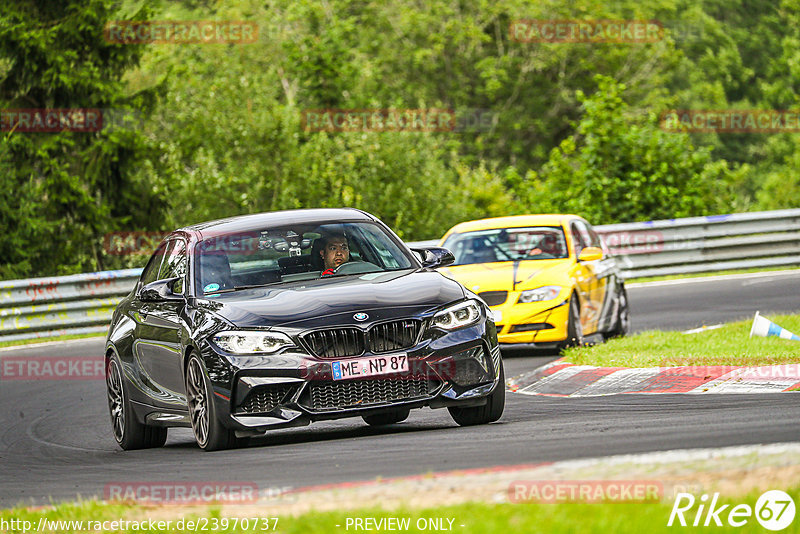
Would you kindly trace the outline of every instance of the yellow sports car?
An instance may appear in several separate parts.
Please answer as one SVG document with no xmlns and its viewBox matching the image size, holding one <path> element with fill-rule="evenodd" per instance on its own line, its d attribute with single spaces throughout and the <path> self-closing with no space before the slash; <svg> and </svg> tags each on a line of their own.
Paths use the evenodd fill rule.
<svg viewBox="0 0 800 534">
<path fill-rule="evenodd" d="M 601 333 L 604 337 L 622 336 L 629 332 L 630 322 L 627 295 L 615 261 L 591 225 L 579 216 L 550 214 L 503 217 L 464 222 L 450 229 L 441 240 L 441 246 L 453 252 L 456 260 L 453 265 L 440 269 L 444 274 L 458 281 L 485 301 L 492 309 L 500 343 L 526 345 L 531 348 L 554 348 L 584 343 L 584 336 Z"/>
</svg>

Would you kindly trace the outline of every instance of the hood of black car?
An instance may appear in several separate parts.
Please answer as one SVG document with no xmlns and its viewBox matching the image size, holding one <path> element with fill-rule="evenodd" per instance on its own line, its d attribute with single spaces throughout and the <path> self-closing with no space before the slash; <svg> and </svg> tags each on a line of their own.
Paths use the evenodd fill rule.
<svg viewBox="0 0 800 534">
<path fill-rule="evenodd" d="M 410 316 L 464 298 L 464 292 L 461 285 L 435 271 L 426 270 L 412 271 L 407 270 L 326 278 L 255 288 L 220 294 L 216 296 L 198 299 L 198 306 L 212 310 L 240 328 L 256 328 L 282 325 L 303 328 L 350 323 L 356 322 L 352 315 L 363 312 L 369 316 L 367 322 Z"/>
</svg>

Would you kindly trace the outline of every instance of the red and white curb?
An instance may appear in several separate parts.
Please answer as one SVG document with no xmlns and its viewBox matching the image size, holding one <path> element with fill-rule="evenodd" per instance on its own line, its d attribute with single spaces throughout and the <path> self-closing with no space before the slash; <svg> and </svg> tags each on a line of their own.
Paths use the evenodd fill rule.
<svg viewBox="0 0 800 534">
<path fill-rule="evenodd" d="M 734 366 L 695 366 L 642 368 L 600 367 L 576 365 L 557 360 L 531 372 L 509 379 L 507 384 L 510 391 L 528 395 L 562 396 L 569 397 L 586 397 L 630 393 L 654 394 L 665 393 L 760 393 L 783 392 L 800 388 L 800 364 L 790 364 L 752 367 Z"/>
</svg>

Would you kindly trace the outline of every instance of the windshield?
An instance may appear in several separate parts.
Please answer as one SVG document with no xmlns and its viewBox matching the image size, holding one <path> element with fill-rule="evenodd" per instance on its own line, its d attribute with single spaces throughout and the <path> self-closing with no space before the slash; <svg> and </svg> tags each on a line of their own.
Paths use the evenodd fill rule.
<svg viewBox="0 0 800 534">
<path fill-rule="evenodd" d="M 271 227 L 253 231 L 215 235 L 207 238 L 197 244 L 196 283 L 200 294 L 209 294 L 255 286 L 286 283 L 328 277 L 402 270 L 416 266 L 408 254 L 378 225 L 366 222 Z"/>
<path fill-rule="evenodd" d="M 567 258 L 568 254 L 563 229 L 559 226 L 543 226 L 539 227 L 509 228 L 486 230 L 453 234 L 446 239 L 443 246 L 453 252 L 456 259 L 455 265 L 486 263 L 507 261 Z"/>
</svg>

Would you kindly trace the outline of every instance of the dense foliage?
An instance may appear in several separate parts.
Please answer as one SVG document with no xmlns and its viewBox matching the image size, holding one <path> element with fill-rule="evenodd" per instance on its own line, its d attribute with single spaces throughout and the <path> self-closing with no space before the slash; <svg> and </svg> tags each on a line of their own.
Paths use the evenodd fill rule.
<svg viewBox="0 0 800 534">
<path fill-rule="evenodd" d="M 800 155 L 795 134 L 673 133 L 659 127 L 659 114 L 668 109 L 795 109 L 800 91 L 800 2 L 796 0 L 619 0 L 612 3 L 515 0 L 354 2 L 350 0 L 300 0 L 213 2 L 209 0 L 108 2 L 91 0 L 34 3 L 22 0 L 5 2 L 0 9 L 0 108 L 103 108 L 136 118 L 96 132 L 29 133 L 3 131 L 0 149 L 0 256 L 0 278 L 58 274 L 141 264 L 142 258 L 110 255 L 103 249 L 104 235 L 115 231 L 163 230 L 208 219 L 267 210 L 350 205 L 377 214 L 407 239 L 435 238 L 460 220 L 525 212 L 568 211 L 581 213 L 597 224 L 795 206 L 800 202 Z M 314 132 L 303 127 L 304 109 L 352 109 L 401 108 L 470 110 L 490 120 L 462 131 L 392 132 Z M 103 39 L 103 29 L 108 21 L 143 20 L 243 20 L 258 23 L 259 38 L 251 44 L 112 44 Z M 509 25 L 518 19 L 612 19 L 659 20 L 665 29 L 663 39 L 645 43 L 521 42 L 510 36 Z"/>
</svg>

